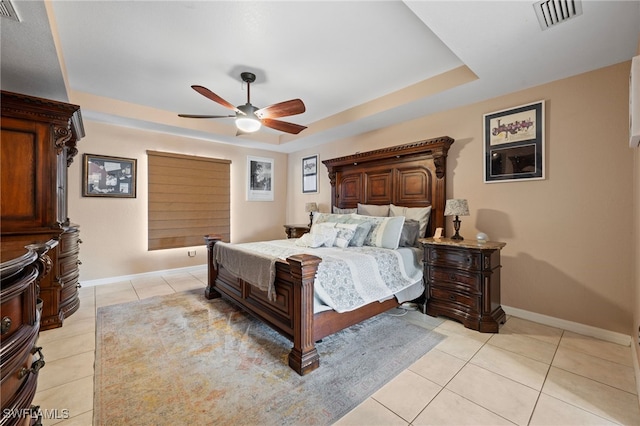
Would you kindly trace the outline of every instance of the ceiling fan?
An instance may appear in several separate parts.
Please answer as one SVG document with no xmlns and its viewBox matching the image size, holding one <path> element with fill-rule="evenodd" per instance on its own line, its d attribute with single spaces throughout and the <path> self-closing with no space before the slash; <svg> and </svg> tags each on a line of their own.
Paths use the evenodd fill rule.
<svg viewBox="0 0 640 426">
<path fill-rule="evenodd" d="M 257 108 L 250 103 L 250 84 L 254 82 L 256 77 L 255 74 L 248 72 L 241 72 L 241 79 L 247 83 L 247 103 L 236 107 L 230 103 L 203 86 L 195 85 L 191 86 L 195 91 L 229 109 L 235 111 L 235 115 L 208 115 L 178 114 L 178 116 L 188 118 L 224 118 L 235 117 L 236 126 L 238 130 L 237 135 L 248 133 L 252 133 L 260 129 L 261 125 L 292 134 L 298 134 L 307 127 L 275 119 L 277 118 L 300 114 L 306 111 L 304 103 L 299 99 L 293 99 L 275 104 L 262 108 Z"/>
</svg>

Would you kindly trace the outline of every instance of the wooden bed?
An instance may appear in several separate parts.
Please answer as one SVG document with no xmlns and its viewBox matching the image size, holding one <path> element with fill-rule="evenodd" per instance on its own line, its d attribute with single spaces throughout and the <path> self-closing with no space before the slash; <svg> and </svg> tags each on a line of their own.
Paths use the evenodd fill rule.
<svg viewBox="0 0 640 426">
<path fill-rule="evenodd" d="M 276 262 L 275 301 L 270 301 L 265 292 L 236 277 L 222 267 L 216 268 L 213 256 L 215 244 L 221 240 L 216 236 L 208 235 L 205 239 L 208 249 L 208 284 L 204 294 L 209 299 L 223 297 L 235 303 L 291 340 L 294 345 L 288 357 L 289 366 L 302 376 L 319 367 L 319 356 L 314 342 L 399 305 L 394 297 L 382 303 L 374 302 L 350 312 L 341 313 L 331 310 L 314 314 L 314 278 L 321 258 L 306 254 L 294 255 Z M 448 150 L 454 139 L 441 137 L 322 161 L 327 167 L 331 185 L 331 204 L 339 208 L 356 208 L 358 203 L 383 205 L 388 204 L 409 207 L 421 207 L 432 206 L 431 215 L 426 234 L 432 236 L 436 227 L 444 227 L 444 209 L 446 198 L 446 161 Z"/>
</svg>

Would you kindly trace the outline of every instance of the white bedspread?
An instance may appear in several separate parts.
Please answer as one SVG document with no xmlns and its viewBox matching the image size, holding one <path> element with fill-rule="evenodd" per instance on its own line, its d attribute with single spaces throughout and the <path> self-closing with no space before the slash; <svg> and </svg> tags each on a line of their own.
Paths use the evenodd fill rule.
<svg viewBox="0 0 640 426">
<path fill-rule="evenodd" d="M 344 249 L 335 247 L 309 248 L 295 246 L 295 239 L 288 239 L 263 242 L 221 245 L 219 250 L 227 251 L 237 247 L 243 252 L 250 251 L 258 252 L 260 257 L 267 259 L 285 259 L 291 255 L 304 253 L 319 256 L 322 260 L 318 268 L 314 283 L 315 296 L 337 312 L 351 311 L 374 301 L 383 301 L 408 288 L 422 282 L 422 268 L 413 254 L 409 254 L 413 249 L 409 248 L 396 250 L 372 247 L 349 247 Z M 270 295 L 273 291 L 273 270 L 258 277 L 254 275 L 246 281 L 263 289 L 267 289 Z M 230 256 L 215 254 L 214 259 L 226 268 L 225 259 Z"/>
</svg>

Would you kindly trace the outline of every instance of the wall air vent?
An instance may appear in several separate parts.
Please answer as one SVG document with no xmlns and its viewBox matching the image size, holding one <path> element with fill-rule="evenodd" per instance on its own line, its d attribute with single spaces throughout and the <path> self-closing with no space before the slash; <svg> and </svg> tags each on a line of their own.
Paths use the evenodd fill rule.
<svg viewBox="0 0 640 426">
<path fill-rule="evenodd" d="M 2 17 L 11 19 L 19 22 L 20 20 L 13 6 L 9 0 L 0 0 L 0 16 Z"/>
<path fill-rule="evenodd" d="M 582 4 L 581 0 L 544 0 L 537 2 L 533 5 L 541 27 L 544 30 L 557 25 L 572 18 L 582 14 Z"/>
</svg>

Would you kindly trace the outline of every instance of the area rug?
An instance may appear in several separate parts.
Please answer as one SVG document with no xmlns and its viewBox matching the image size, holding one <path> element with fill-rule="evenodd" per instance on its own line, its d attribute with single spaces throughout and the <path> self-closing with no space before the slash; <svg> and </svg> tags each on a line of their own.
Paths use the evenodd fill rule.
<svg viewBox="0 0 640 426">
<path fill-rule="evenodd" d="M 327 425 L 333 423 L 367 398 L 436 345 L 444 337 L 432 331 L 388 314 L 383 314 L 328 337 L 316 345 L 320 358 L 320 368 L 302 377 L 288 367 L 287 356 L 292 345 L 289 340 L 222 299 L 207 300 L 199 290 L 99 308 L 97 313 L 94 409 L 94 425 Z"/>
</svg>

